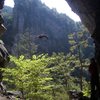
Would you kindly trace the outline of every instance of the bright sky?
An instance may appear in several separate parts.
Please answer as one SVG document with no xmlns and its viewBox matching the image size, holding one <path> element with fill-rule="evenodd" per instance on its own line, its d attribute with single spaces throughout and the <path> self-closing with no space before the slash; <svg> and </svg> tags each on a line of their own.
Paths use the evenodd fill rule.
<svg viewBox="0 0 100 100">
<path fill-rule="evenodd" d="M 5 0 L 5 5 L 9 6 L 14 7 L 14 1 L 12 0 Z"/>
<path fill-rule="evenodd" d="M 71 9 L 65 0 L 40 0 L 48 6 L 48 7 L 52 9 L 52 8 L 56 8 L 59 13 L 64 13 L 74 20 L 75 21 L 80 21 L 80 19 L 74 12 L 73 13 Z M 14 3 L 13 0 L 5 0 L 5 5 L 7 5 L 13 7 L 14 7 Z"/>
</svg>

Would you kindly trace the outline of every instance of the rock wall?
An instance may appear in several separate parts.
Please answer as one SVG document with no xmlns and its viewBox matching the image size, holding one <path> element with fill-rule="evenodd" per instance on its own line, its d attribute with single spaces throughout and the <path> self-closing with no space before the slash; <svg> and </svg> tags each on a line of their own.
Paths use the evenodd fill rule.
<svg viewBox="0 0 100 100">
<path fill-rule="evenodd" d="M 94 10 L 92 6 L 92 3 L 90 3 L 94 0 L 66 0 L 70 6 L 71 6 L 72 10 L 73 11 L 79 15 L 84 25 L 87 27 L 91 34 L 93 34 L 93 32 L 96 26 L 95 21 L 95 15 Z"/>
<path fill-rule="evenodd" d="M 64 14 L 60 14 L 54 9 L 50 9 L 45 5 L 41 3 L 41 0 L 14 0 L 15 3 L 13 15 L 14 15 L 13 18 L 14 18 L 13 27 L 14 32 L 12 33 L 19 35 L 17 34 L 25 33 L 26 30 L 32 34 L 34 38 L 35 43 L 37 43 L 38 47 L 38 51 L 40 52 L 42 51 L 44 53 L 49 53 L 51 54 L 53 52 L 66 52 L 66 54 L 69 50 L 68 49 L 69 45 L 68 40 L 68 34 L 70 33 L 79 32 L 77 31 L 81 30 L 81 23 L 77 23 Z M 35 38 L 37 35 L 41 35 L 39 34 L 44 34 L 48 36 L 48 40 L 39 39 Z M 17 38 L 17 36 L 14 37 Z M 14 43 L 16 43 L 15 41 Z"/>
</svg>

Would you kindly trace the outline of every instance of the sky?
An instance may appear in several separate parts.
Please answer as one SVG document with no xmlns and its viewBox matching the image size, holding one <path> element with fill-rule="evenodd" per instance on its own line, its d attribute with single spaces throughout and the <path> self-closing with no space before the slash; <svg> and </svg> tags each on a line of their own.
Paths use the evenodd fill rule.
<svg viewBox="0 0 100 100">
<path fill-rule="evenodd" d="M 64 13 L 68 16 L 75 21 L 80 21 L 80 20 L 79 16 L 74 13 L 69 6 L 65 0 L 40 0 L 48 6 L 48 7 L 52 9 L 52 8 L 56 8 L 56 10 L 60 13 Z M 9 6 L 14 7 L 14 3 L 13 0 L 5 0 L 5 5 Z"/>
</svg>

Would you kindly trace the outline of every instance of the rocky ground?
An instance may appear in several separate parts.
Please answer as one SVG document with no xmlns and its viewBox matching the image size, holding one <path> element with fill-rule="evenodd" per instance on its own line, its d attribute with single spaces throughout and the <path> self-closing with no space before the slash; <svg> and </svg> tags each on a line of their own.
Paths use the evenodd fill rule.
<svg viewBox="0 0 100 100">
<path fill-rule="evenodd" d="M 16 93 L 10 92 L 6 92 L 6 94 L 0 93 L 0 100 L 25 100 L 23 99 L 22 99 L 16 95 L 14 94 Z M 17 97 L 18 97 L 18 98 L 17 99 Z"/>
<path fill-rule="evenodd" d="M 11 100 L 6 97 L 0 95 L 0 100 Z"/>
</svg>

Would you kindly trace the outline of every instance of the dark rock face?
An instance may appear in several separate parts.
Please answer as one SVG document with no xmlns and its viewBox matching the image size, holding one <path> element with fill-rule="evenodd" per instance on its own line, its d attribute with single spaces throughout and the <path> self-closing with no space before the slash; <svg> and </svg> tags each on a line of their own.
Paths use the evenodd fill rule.
<svg viewBox="0 0 100 100">
<path fill-rule="evenodd" d="M 95 2 L 92 2 L 96 0 L 66 0 L 71 7 L 73 11 L 79 15 L 84 25 L 87 27 L 91 34 L 93 34 L 93 32 L 96 26 L 95 19 L 95 11 L 94 13 L 95 9 L 95 5 L 97 5 L 93 3 Z"/>
<path fill-rule="evenodd" d="M 55 9 L 52 10 L 47 7 L 43 4 L 42 5 L 41 0 L 14 0 L 15 4 L 13 18 L 14 18 L 13 27 L 14 32 L 12 32 L 17 34 L 24 33 L 26 29 L 27 30 L 35 36 L 37 35 L 44 34 L 48 36 L 48 40 L 45 41 L 43 40 L 38 39 L 38 40 L 35 39 L 37 44 L 39 44 L 38 50 L 41 52 L 41 50 L 44 54 L 46 51 L 46 53 L 59 52 L 68 52 L 68 37 L 67 37 L 69 33 L 74 33 L 72 32 L 78 31 L 79 27 L 76 23 L 67 16 L 63 14 L 58 14 L 55 10 Z"/>
</svg>

